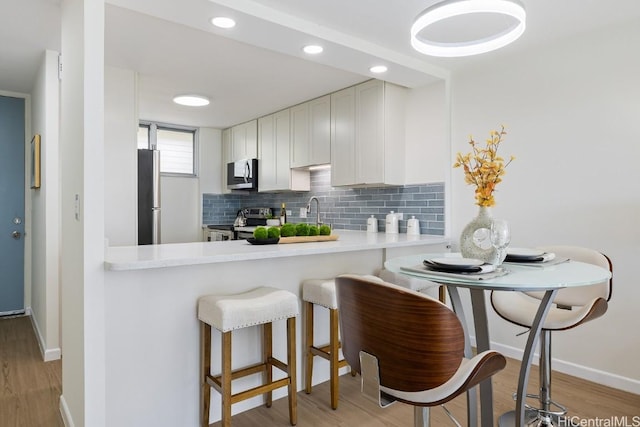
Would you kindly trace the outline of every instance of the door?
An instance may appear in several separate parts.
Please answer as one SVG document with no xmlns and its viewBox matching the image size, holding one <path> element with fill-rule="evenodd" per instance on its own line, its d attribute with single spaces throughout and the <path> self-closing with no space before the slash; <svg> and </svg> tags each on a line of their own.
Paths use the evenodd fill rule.
<svg viewBox="0 0 640 427">
<path fill-rule="evenodd" d="M 24 182 L 25 168 L 25 101 L 21 98 L 0 96 L 0 315 L 16 314 L 24 312 L 24 225 L 25 187 Z"/>
</svg>

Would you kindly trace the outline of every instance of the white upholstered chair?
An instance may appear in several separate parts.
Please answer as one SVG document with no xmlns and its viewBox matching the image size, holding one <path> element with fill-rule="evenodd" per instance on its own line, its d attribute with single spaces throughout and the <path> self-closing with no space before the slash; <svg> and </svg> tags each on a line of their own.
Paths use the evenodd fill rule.
<svg viewBox="0 0 640 427">
<path fill-rule="evenodd" d="M 540 394 L 527 396 L 538 398 L 541 408 L 528 407 L 527 416 L 530 422 L 536 421 L 545 426 L 558 425 L 557 418 L 566 414 L 566 408 L 551 399 L 551 332 L 570 329 L 602 316 L 606 312 L 612 289 L 612 279 L 601 283 L 586 286 L 562 289 L 557 293 L 543 325 L 540 338 Z M 520 292 L 493 291 L 491 295 L 491 304 L 498 315 L 510 322 L 530 329 L 544 292 Z M 573 260 L 597 265 L 612 271 L 612 264 L 607 256 L 593 249 L 571 246 L 548 246 L 539 249 Z"/>
<path fill-rule="evenodd" d="M 343 355 L 353 370 L 361 373 L 363 393 L 383 406 L 398 401 L 414 405 L 415 426 L 429 426 L 429 407 L 443 404 L 460 395 L 505 367 L 506 361 L 502 355 L 494 351 L 485 351 L 470 359 L 464 357 L 465 340 L 463 328 L 456 314 L 441 302 L 424 294 L 396 285 L 352 275 L 343 275 L 335 278 Z"/>
</svg>

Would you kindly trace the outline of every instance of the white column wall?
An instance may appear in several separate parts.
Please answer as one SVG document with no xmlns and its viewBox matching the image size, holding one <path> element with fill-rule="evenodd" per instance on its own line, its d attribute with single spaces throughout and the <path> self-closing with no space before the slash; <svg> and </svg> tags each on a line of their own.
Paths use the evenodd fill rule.
<svg viewBox="0 0 640 427">
<path fill-rule="evenodd" d="M 554 334 L 554 368 L 621 388 L 640 393 L 640 365 L 636 362 L 640 349 L 640 341 L 632 330 L 636 322 L 637 303 L 640 299 L 636 268 L 640 251 L 640 170 L 637 166 L 640 150 L 640 58 L 632 47 L 640 46 L 640 23 L 634 22 L 627 26 L 613 27 L 550 45 L 501 61 L 487 60 L 486 65 L 452 75 L 452 152 L 469 152 L 468 135 L 473 134 L 477 141 L 484 143 L 489 131 L 506 123 L 508 135 L 500 150 L 505 157 L 513 153 L 517 158 L 508 168 L 507 174 L 497 188 L 494 215 L 509 220 L 512 227 L 512 245 L 525 247 L 550 244 L 571 244 L 596 248 L 610 256 L 614 266 L 614 289 L 608 312 L 601 318 L 572 330 Z M 462 169 L 452 171 L 452 237 L 458 236 L 464 226 L 477 212 L 472 187 L 464 184 Z M 516 356 L 524 346 L 526 335 L 514 337 L 521 330 L 492 315 L 490 328 L 496 348 Z"/>
<path fill-rule="evenodd" d="M 137 100 L 137 80 L 135 71 L 112 67 L 105 67 L 105 156 L 104 163 L 107 178 L 104 183 L 105 193 L 105 236 L 108 240 L 109 245 L 114 246 L 137 245 L 137 137 L 138 123 Z"/>
<path fill-rule="evenodd" d="M 62 344 L 65 354 L 62 360 L 62 382 L 61 411 L 66 425 L 80 427 L 87 426 L 96 427 L 105 426 L 105 352 L 104 329 L 104 126 L 104 2 L 100 0 L 62 0 L 62 59 L 60 149 L 61 169 L 61 226 Z"/>
<path fill-rule="evenodd" d="M 32 319 L 44 360 L 48 361 L 60 358 L 59 285 L 60 206 L 59 201 L 60 188 L 59 147 L 59 93 L 58 68 L 58 52 L 45 51 L 32 93 L 32 134 L 41 134 L 41 188 L 37 190 L 30 190 L 31 202 L 31 239 L 32 249 L 31 272 L 31 299 L 26 303 L 31 306 Z"/>
</svg>

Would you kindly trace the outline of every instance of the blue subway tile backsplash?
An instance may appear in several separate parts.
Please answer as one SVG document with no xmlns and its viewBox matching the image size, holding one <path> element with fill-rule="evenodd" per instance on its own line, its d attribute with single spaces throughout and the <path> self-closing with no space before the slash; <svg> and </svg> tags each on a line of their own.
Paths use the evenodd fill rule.
<svg viewBox="0 0 640 427">
<path fill-rule="evenodd" d="M 274 209 L 274 214 L 279 214 L 281 203 L 286 203 L 286 208 L 291 211 L 289 222 L 313 222 L 316 217 L 316 204 L 312 203 L 311 212 L 305 220 L 300 217 L 300 208 L 306 208 L 310 196 L 317 196 L 320 202 L 320 216 L 322 222 L 331 224 L 334 229 L 366 230 L 366 219 L 372 215 L 378 219 L 379 231 L 383 233 L 385 217 L 391 210 L 402 213 L 405 219 L 399 222 L 399 232 L 406 232 L 407 220 L 413 216 L 420 221 L 421 234 L 444 235 L 444 183 L 370 188 L 352 188 L 330 187 L 330 170 L 311 171 L 311 191 L 301 193 L 292 192 L 276 193 L 236 192 L 229 194 L 203 194 L 203 224 L 232 224 L 239 209 L 246 207 L 270 207 Z"/>
</svg>

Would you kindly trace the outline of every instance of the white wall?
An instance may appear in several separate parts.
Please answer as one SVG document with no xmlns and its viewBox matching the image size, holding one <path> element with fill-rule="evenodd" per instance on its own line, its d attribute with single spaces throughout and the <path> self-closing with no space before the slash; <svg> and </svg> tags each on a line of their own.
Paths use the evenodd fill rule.
<svg viewBox="0 0 640 427">
<path fill-rule="evenodd" d="M 636 362 L 640 349 L 640 340 L 633 328 L 637 321 L 637 304 L 640 298 L 636 267 L 640 253 L 640 169 L 636 166 L 640 155 L 640 56 L 636 53 L 640 42 L 640 22 L 631 25 L 611 28 L 547 46 L 504 61 L 488 61 L 487 65 L 453 75 L 452 83 L 452 136 L 453 152 L 468 152 L 468 134 L 483 142 L 489 131 L 504 123 L 509 133 L 501 149 L 505 156 L 512 154 L 517 156 L 497 190 L 494 215 L 508 219 L 512 227 L 512 246 L 532 246 L 548 244 L 575 244 L 599 249 L 611 257 L 614 267 L 614 289 L 608 312 L 601 318 L 573 330 L 554 334 L 553 357 L 559 360 L 555 368 L 640 393 L 640 365 Z M 473 187 L 464 184 L 462 171 L 457 169 L 452 174 L 452 236 L 458 236 L 464 226 L 477 212 L 473 197 Z M 492 339 L 500 350 L 513 351 L 524 348 L 526 336 L 514 337 L 523 329 L 514 327 L 492 315 L 491 322 Z"/>
<path fill-rule="evenodd" d="M 137 241 L 137 134 L 138 126 L 137 103 L 137 81 L 135 72 L 115 67 L 105 67 L 105 170 L 108 176 L 104 183 L 105 199 L 105 236 L 111 246 L 135 245 Z"/>
<path fill-rule="evenodd" d="M 201 222 L 201 196 L 199 192 L 198 178 L 194 178 L 167 176 L 161 176 L 161 243 L 182 243 L 202 241 Z"/>
<path fill-rule="evenodd" d="M 105 235 L 110 246 L 137 245 L 137 133 L 138 123 L 136 75 L 134 71 L 106 66 L 105 71 L 105 227 Z M 163 243 L 175 243 L 201 241 L 201 193 L 221 193 L 221 130 L 209 128 L 200 128 L 198 137 L 199 161 L 197 178 L 188 178 L 168 176 L 161 176 L 162 227 L 161 232 Z"/>
<path fill-rule="evenodd" d="M 59 104 L 58 53 L 53 51 L 45 51 L 32 93 L 32 134 L 41 134 L 41 188 L 37 190 L 30 190 L 31 202 L 31 241 L 32 245 L 31 268 L 31 296 L 30 303 L 33 321 L 44 360 L 47 361 L 60 358 L 59 297 L 59 247 L 60 243 L 59 224 L 60 217 L 59 192 Z"/>
<path fill-rule="evenodd" d="M 62 20 L 61 42 L 63 61 L 63 74 L 61 84 L 60 158 L 61 208 L 61 250 L 62 346 L 64 353 L 62 360 L 62 394 L 60 403 L 65 425 L 100 427 L 105 425 L 105 360 L 104 319 L 104 120 L 104 2 L 100 0 L 65 0 L 61 2 Z"/>
</svg>

